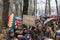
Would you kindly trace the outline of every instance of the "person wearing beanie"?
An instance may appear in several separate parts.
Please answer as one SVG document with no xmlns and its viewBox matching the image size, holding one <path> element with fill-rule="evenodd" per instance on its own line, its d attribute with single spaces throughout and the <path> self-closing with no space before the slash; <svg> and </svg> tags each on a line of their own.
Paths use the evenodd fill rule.
<svg viewBox="0 0 60 40">
<path fill-rule="evenodd" d="M 54 40 L 60 40 L 60 30 L 56 31 L 54 36 Z"/>
<path fill-rule="evenodd" d="M 23 38 L 20 39 L 22 40 L 27 40 L 27 39 L 23 37 Z"/>
<path fill-rule="evenodd" d="M 8 39 L 6 40 L 16 40 L 15 36 L 14 38 L 15 33 L 14 35 L 14 30 L 12 29 L 8 31 Z"/>
<path fill-rule="evenodd" d="M 0 40 L 2 40 L 4 35 L 0 33 Z"/>
<path fill-rule="evenodd" d="M 41 39 L 41 40 L 45 40 L 46 38 L 44 35 Z"/>
<path fill-rule="evenodd" d="M 1 32 L 3 33 L 3 37 L 2 40 L 7 40 L 8 38 L 7 30 L 5 29 Z"/>
<path fill-rule="evenodd" d="M 15 36 L 17 37 L 19 35 L 23 35 L 24 29 L 22 25 L 23 24 L 19 24 L 18 23 L 17 28 L 15 31 Z"/>
</svg>

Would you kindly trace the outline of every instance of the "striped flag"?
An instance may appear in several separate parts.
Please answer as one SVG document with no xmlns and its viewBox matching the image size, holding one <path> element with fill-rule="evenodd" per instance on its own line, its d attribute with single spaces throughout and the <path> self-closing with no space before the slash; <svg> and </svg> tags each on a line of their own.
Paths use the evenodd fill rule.
<svg viewBox="0 0 60 40">
<path fill-rule="evenodd" d="M 10 27 L 14 28 L 15 25 L 23 23 L 20 21 L 15 19 L 15 18 L 14 14 L 12 14 L 10 15 L 6 18 L 5 23 L 7 23 L 8 27 Z"/>
</svg>

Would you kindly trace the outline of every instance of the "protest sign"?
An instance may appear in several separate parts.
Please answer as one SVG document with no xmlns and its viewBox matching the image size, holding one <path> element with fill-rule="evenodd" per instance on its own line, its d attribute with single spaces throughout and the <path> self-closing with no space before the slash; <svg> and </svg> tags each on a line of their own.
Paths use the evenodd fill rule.
<svg viewBox="0 0 60 40">
<path fill-rule="evenodd" d="M 27 15 L 23 15 L 23 24 L 34 26 L 35 24 L 35 17 L 33 16 Z"/>
</svg>

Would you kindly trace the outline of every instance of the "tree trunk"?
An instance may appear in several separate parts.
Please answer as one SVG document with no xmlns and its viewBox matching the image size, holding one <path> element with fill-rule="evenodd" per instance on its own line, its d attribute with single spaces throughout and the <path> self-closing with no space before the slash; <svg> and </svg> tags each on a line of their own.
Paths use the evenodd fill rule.
<svg viewBox="0 0 60 40">
<path fill-rule="evenodd" d="M 58 22 L 57 20 L 58 26 L 60 29 L 60 21 L 58 17 L 59 16 L 58 5 L 57 0 L 55 0 L 56 6 L 57 14 L 57 18 Z"/>
<path fill-rule="evenodd" d="M 45 14 L 47 14 L 47 0 L 46 0 L 45 9 Z"/>
<path fill-rule="evenodd" d="M 23 7 L 22 9 L 23 5 L 23 0 L 20 1 L 22 2 L 19 2 L 20 8 L 20 16 L 22 19 L 22 15 Z"/>
<path fill-rule="evenodd" d="M 37 12 L 37 0 L 34 0 L 34 11 L 33 16 L 34 14 L 34 17 Z"/>
<path fill-rule="evenodd" d="M 24 2 L 23 7 L 23 13 L 22 16 L 23 14 L 28 15 L 28 2 L 30 1 L 26 0 L 23 0 L 23 4 Z"/>
<path fill-rule="evenodd" d="M 10 5 L 9 0 L 3 0 L 3 11 L 2 16 L 3 26 L 6 26 L 7 28 L 7 24 L 5 24 L 5 20 L 8 16 L 9 12 L 9 3 Z"/>
<path fill-rule="evenodd" d="M 57 0 L 55 0 L 56 4 L 57 16 L 59 15 L 58 6 Z"/>
<path fill-rule="evenodd" d="M 18 16 L 18 5 L 17 0 L 14 0 L 15 10 L 15 14 L 13 15 Z"/>
<path fill-rule="evenodd" d="M 49 15 L 50 17 L 51 11 L 50 0 L 48 0 L 49 8 Z"/>
<path fill-rule="evenodd" d="M 18 16 L 18 4 L 15 4 L 15 16 Z"/>
</svg>

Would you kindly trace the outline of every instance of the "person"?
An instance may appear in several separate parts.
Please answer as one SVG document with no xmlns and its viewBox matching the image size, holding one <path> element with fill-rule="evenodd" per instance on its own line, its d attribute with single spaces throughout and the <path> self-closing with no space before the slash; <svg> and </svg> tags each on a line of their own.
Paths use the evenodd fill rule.
<svg viewBox="0 0 60 40">
<path fill-rule="evenodd" d="M 46 40 L 49 39 L 45 36 L 44 36 L 40 39 L 42 40 Z"/>
<path fill-rule="evenodd" d="M 8 39 L 6 40 L 17 40 L 14 35 L 15 35 L 14 32 L 13 28 L 12 30 L 11 28 L 8 32 Z"/>
<path fill-rule="evenodd" d="M 23 36 L 23 35 L 19 35 L 17 36 L 18 40 L 26 40 L 28 39 Z"/>
<path fill-rule="evenodd" d="M 2 32 L 1 34 L 0 32 L 0 40 L 2 40 L 3 36 Z"/>
<path fill-rule="evenodd" d="M 28 39 L 29 40 L 33 38 L 33 33 L 30 31 L 32 30 L 30 30 L 26 28 L 25 30 L 24 28 L 24 37 Z"/>
<path fill-rule="evenodd" d="M 2 33 L 1 29 L 2 30 L 3 29 L 0 25 L 0 33 Z"/>
<path fill-rule="evenodd" d="M 47 26 L 46 33 L 45 33 L 47 37 L 52 38 L 53 38 L 53 35 L 54 33 L 51 27 Z"/>
<path fill-rule="evenodd" d="M 37 30 L 37 34 L 40 38 L 44 35 L 42 31 L 42 25 L 40 23 L 37 28 L 38 32 Z"/>
<path fill-rule="evenodd" d="M 58 30 L 55 32 L 54 39 L 55 40 L 60 40 L 60 30 Z"/>
<path fill-rule="evenodd" d="M 3 36 L 2 31 L 2 27 L 0 25 L 0 40 L 2 40 Z"/>
<path fill-rule="evenodd" d="M 15 31 L 15 37 L 17 37 L 19 35 L 23 35 L 24 30 L 24 26 L 23 28 L 22 24 L 18 24 L 17 27 L 17 29 Z"/>
<path fill-rule="evenodd" d="M 3 33 L 3 37 L 2 40 L 7 40 L 8 38 L 7 30 L 5 29 L 1 32 Z"/>
</svg>

